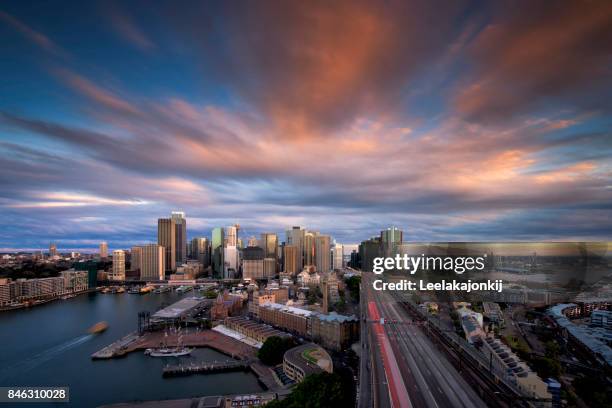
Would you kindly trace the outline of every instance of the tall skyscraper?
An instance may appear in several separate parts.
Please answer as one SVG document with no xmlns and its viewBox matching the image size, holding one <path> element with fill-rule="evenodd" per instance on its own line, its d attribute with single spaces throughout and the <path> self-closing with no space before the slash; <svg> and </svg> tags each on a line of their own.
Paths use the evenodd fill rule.
<svg viewBox="0 0 612 408">
<path fill-rule="evenodd" d="M 122 250 L 114 250 L 112 256 L 112 273 L 110 277 L 110 280 L 124 281 L 126 277 L 125 268 L 125 252 Z"/>
<path fill-rule="evenodd" d="M 219 278 L 223 278 L 224 266 L 224 250 L 225 236 L 224 229 L 217 227 L 212 230 L 211 251 L 213 267 L 213 273 L 215 277 Z"/>
<path fill-rule="evenodd" d="M 380 239 L 381 245 L 381 252 L 382 256 L 387 257 L 391 257 L 395 255 L 397 246 L 402 244 L 403 240 L 403 231 L 396 227 L 390 227 L 385 230 L 381 231 Z"/>
<path fill-rule="evenodd" d="M 164 247 L 165 251 L 165 256 L 164 265 L 165 271 L 174 271 L 176 268 L 176 224 L 174 219 L 170 218 L 160 218 L 158 221 L 158 245 Z"/>
<path fill-rule="evenodd" d="M 319 273 L 328 273 L 331 269 L 331 240 L 330 236 L 326 235 L 317 235 L 315 238 L 315 246 L 316 264 L 316 268 Z"/>
<path fill-rule="evenodd" d="M 333 269 L 342 269 L 344 265 L 343 258 L 344 254 L 343 253 L 343 245 L 336 243 L 333 248 Z"/>
<path fill-rule="evenodd" d="M 148 244 L 143 246 L 142 247 L 142 253 L 140 275 L 140 280 L 163 280 L 165 276 L 164 272 L 165 268 L 165 247 L 155 244 Z"/>
<path fill-rule="evenodd" d="M 318 234 L 308 231 L 304 233 L 303 248 L 303 258 L 304 266 L 308 266 L 315 265 L 315 238 Z"/>
<path fill-rule="evenodd" d="M 140 246 L 135 246 L 131 248 L 130 265 L 130 271 L 139 272 L 140 272 L 142 259 L 142 254 L 143 248 Z"/>
<path fill-rule="evenodd" d="M 203 237 L 197 237 L 192 239 L 191 243 L 192 253 L 192 258 L 198 260 L 202 265 L 205 268 L 209 266 L 211 261 L 210 250 L 210 242 L 207 238 Z"/>
<path fill-rule="evenodd" d="M 257 238 L 254 236 L 253 236 L 248 239 L 247 247 L 254 247 L 259 246 Z"/>
<path fill-rule="evenodd" d="M 359 258 L 362 271 L 372 272 L 373 266 L 374 258 L 381 256 L 381 241 L 380 237 L 372 237 L 370 240 L 362 241 L 359 247 Z"/>
<path fill-rule="evenodd" d="M 104 241 L 99 244 L 99 252 L 100 258 L 107 258 L 108 256 L 108 246 L 107 242 Z"/>
<path fill-rule="evenodd" d="M 225 228 L 224 233 L 225 231 L 224 240 L 224 246 L 227 247 L 236 247 L 237 245 L 237 239 L 238 229 L 236 225 L 232 225 L 234 226 L 229 226 Z"/>
<path fill-rule="evenodd" d="M 278 259 L 277 247 L 278 249 L 278 238 L 276 234 L 272 233 L 261 233 L 261 244 L 260 246 L 264 249 L 266 258 L 271 258 Z"/>
<path fill-rule="evenodd" d="M 184 212 L 172 212 L 171 217 L 175 223 L 175 231 L 176 253 L 176 265 L 179 266 L 183 264 L 187 261 L 187 223 Z"/>
<path fill-rule="evenodd" d="M 263 278 L 264 274 L 264 251 L 262 248 L 255 246 L 249 246 L 243 250 L 243 279 L 248 280 L 252 280 L 259 279 Z"/>
<path fill-rule="evenodd" d="M 303 250 L 304 246 L 303 245 L 305 232 L 302 228 L 298 226 L 294 226 L 291 230 L 286 230 L 287 240 L 287 245 L 292 245 L 296 247 L 298 252 L 297 257 L 297 261 L 298 269 L 301 271 L 304 265 L 303 256 Z"/>
<path fill-rule="evenodd" d="M 50 243 L 49 248 L 49 257 L 53 257 L 57 255 L 57 247 L 55 243 Z"/>
<path fill-rule="evenodd" d="M 294 245 L 284 245 L 284 273 L 288 275 L 293 276 L 300 272 L 297 261 L 298 257 L 298 248 Z"/>
</svg>

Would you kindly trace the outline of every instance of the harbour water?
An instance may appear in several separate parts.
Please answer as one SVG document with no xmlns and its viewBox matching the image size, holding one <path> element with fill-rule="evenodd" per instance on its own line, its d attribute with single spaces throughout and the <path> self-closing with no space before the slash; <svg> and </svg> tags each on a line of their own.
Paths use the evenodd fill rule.
<svg viewBox="0 0 612 408">
<path fill-rule="evenodd" d="M 55 406 L 94 407 L 115 402 L 185 398 L 199 396 L 256 392 L 262 390 L 254 374 L 247 372 L 232 372 L 173 378 L 162 378 L 162 370 L 165 364 L 175 364 L 180 362 L 224 360 L 228 357 L 211 349 L 198 349 L 189 356 L 177 358 L 152 358 L 140 353 L 131 353 L 124 358 L 92 362 L 90 355 L 104 346 L 137 329 L 137 316 L 139 311 L 153 312 L 186 296 L 194 296 L 193 292 L 184 295 L 170 292 L 161 294 L 134 295 L 130 294 L 88 294 L 32 308 L 0 313 L 0 386 L 70 386 L 70 403 L 47 404 L 38 406 Z M 99 321 L 107 321 L 110 327 L 103 333 L 96 335 L 87 334 L 87 329 Z"/>
</svg>

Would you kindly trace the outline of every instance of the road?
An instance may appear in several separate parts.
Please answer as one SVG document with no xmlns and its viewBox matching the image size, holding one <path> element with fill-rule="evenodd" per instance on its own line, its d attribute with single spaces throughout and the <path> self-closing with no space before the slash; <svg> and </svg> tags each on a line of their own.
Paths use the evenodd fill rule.
<svg viewBox="0 0 612 408">
<path fill-rule="evenodd" d="M 373 380 L 371 384 L 373 407 L 457 407 L 486 407 L 486 405 L 463 379 L 459 373 L 425 335 L 422 330 L 399 305 L 388 292 L 372 290 L 373 273 L 362 273 L 362 306 L 367 305 L 368 314 L 367 329 L 367 339 L 370 344 L 369 357 L 377 363 L 382 363 L 382 367 L 374 366 Z M 382 317 L 384 323 L 379 322 Z"/>
</svg>

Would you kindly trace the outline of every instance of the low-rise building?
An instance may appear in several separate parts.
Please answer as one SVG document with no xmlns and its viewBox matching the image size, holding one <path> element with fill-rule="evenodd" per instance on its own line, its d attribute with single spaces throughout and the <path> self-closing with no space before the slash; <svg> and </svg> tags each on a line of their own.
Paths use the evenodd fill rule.
<svg viewBox="0 0 612 408">
<path fill-rule="evenodd" d="M 263 343 L 270 337 L 276 336 L 277 337 L 289 337 L 287 333 L 274 329 L 272 326 L 260 323 L 242 316 L 238 316 L 234 317 L 227 317 L 223 323 L 226 327 L 252 339 L 257 342 Z"/>
<path fill-rule="evenodd" d="M 310 326 L 311 324 L 310 335 L 311 339 L 327 348 L 338 351 L 345 349 L 359 337 L 359 319 L 355 316 L 344 316 L 333 312 L 328 314 L 313 313 L 310 319 Z"/>
<path fill-rule="evenodd" d="M 322 348 L 314 344 L 304 344 L 286 351 L 283 358 L 283 372 L 291 379 L 297 382 L 303 381 L 306 376 L 317 373 L 326 372 L 333 373 L 333 365 L 330 355 Z"/>
<path fill-rule="evenodd" d="M 259 306 L 259 319 L 266 323 L 267 323 L 303 337 L 307 337 L 309 334 L 309 318 L 313 312 L 308 310 L 284 305 L 276 303 L 268 303 Z"/>
</svg>

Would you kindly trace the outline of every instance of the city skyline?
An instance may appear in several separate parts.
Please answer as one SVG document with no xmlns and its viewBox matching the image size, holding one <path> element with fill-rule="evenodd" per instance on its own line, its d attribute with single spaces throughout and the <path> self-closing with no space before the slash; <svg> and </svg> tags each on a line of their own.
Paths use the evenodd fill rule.
<svg viewBox="0 0 612 408">
<path fill-rule="evenodd" d="M 163 1 L 145 10 L 135 4 L 101 4 L 95 8 L 76 2 L 69 7 L 14 2 L 0 5 L 1 49 L 6 58 L 0 65 L 3 94 L 0 104 L 0 251 L 47 248 L 52 241 L 61 249 L 94 249 L 105 240 L 113 250 L 155 240 L 158 217 L 184 210 L 189 221 L 187 238 L 210 236 L 212 228 L 240 224 L 245 237 L 271 231 L 281 233 L 295 224 L 335 237 L 339 242 L 356 244 L 392 224 L 402 229 L 406 241 L 475 241 L 610 240 L 611 169 L 609 44 L 612 7 L 605 2 L 549 4 L 525 2 L 521 8 L 502 4 L 453 2 L 442 9 L 427 2 L 391 2 L 384 7 L 366 2 L 291 4 L 276 2 L 246 5 L 203 3 L 180 9 Z"/>
</svg>

